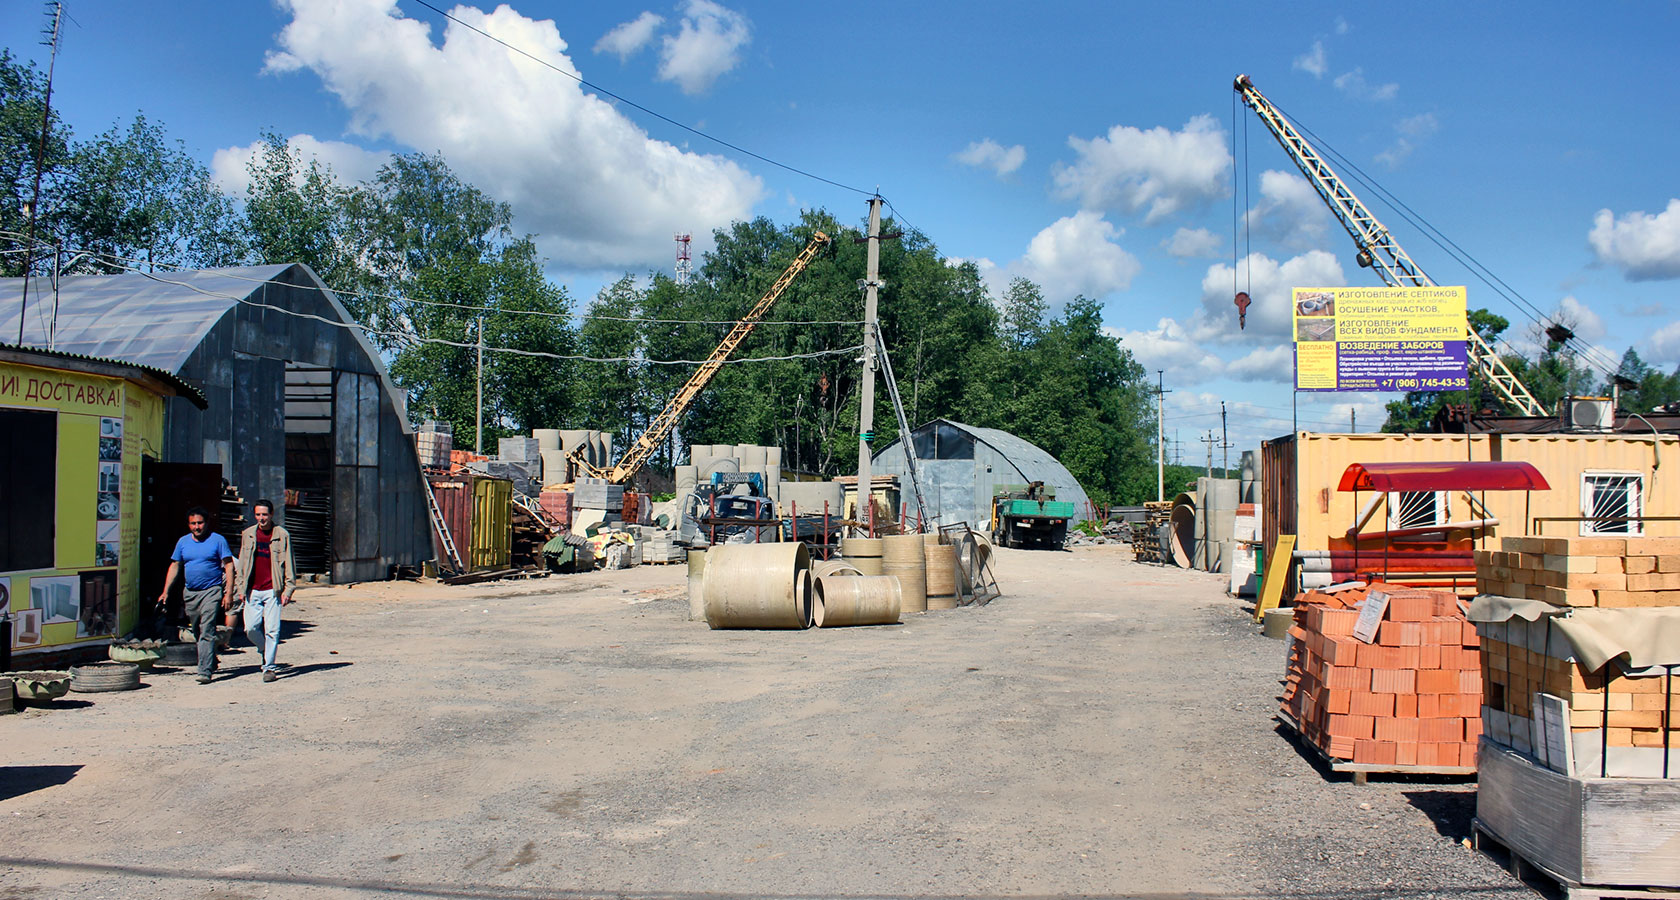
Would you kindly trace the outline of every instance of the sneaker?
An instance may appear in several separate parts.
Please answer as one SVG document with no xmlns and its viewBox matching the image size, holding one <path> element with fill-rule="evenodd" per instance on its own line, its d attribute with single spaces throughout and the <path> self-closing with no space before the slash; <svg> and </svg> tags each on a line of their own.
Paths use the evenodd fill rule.
<svg viewBox="0 0 1680 900">
<path fill-rule="evenodd" d="M 200 674 L 195 677 L 198 684 L 210 684 L 213 678 L 207 674 Z"/>
<path fill-rule="evenodd" d="M 263 671 L 262 680 L 265 683 L 277 681 L 277 673 L 271 670 Z"/>
</svg>

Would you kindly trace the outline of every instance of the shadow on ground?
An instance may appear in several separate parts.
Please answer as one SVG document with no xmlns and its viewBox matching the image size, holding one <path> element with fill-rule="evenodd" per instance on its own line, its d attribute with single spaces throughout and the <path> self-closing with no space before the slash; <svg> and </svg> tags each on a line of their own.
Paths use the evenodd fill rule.
<svg viewBox="0 0 1680 900">
<path fill-rule="evenodd" d="M 36 766 L 0 766 L 0 801 L 6 800 L 49 787 L 61 785 L 70 781 L 83 766 L 77 765 L 40 765 Z"/>
</svg>

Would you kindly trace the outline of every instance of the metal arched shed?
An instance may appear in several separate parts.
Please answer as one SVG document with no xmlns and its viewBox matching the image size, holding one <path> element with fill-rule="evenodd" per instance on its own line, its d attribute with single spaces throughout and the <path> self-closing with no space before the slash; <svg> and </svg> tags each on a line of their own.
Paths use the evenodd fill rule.
<svg viewBox="0 0 1680 900">
<path fill-rule="evenodd" d="M 977 530 L 985 530 L 991 517 L 991 499 L 995 488 L 1004 485 L 1022 485 L 1038 480 L 1055 489 L 1055 500 L 1074 502 L 1077 522 L 1091 518 L 1091 507 L 1085 491 L 1071 473 L 1048 452 L 1021 437 L 996 429 L 973 426 L 946 419 L 935 419 L 912 430 L 911 438 L 931 517 L 938 524 L 968 523 Z M 871 470 L 878 474 L 893 474 L 899 476 L 905 500 L 913 505 L 907 465 L 901 443 L 895 440 L 872 454 Z"/>
<path fill-rule="evenodd" d="M 163 463 L 217 464 L 223 478 L 241 490 L 249 522 L 249 504 L 262 497 L 281 505 L 280 520 L 293 533 L 299 571 L 327 573 L 335 583 L 385 579 L 393 565 L 415 565 L 434 556 L 420 467 L 406 415 L 405 394 L 392 383 L 376 348 L 366 339 L 333 293 L 303 263 L 205 270 L 77 276 L 29 279 L 26 304 L 22 278 L 0 279 L 0 335 L 22 333 L 23 345 L 119 360 L 166 371 L 201 392 L 209 405 L 202 413 L 177 396 L 166 403 L 161 447 L 145 447 L 146 455 Z"/>
</svg>

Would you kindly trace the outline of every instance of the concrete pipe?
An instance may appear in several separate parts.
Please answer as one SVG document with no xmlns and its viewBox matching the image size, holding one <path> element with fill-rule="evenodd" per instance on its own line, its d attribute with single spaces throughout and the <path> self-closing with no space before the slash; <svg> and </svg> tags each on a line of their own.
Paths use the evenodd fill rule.
<svg viewBox="0 0 1680 900">
<path fill-rule="evenodd" d="M 888 535 L 883 538 L 882 554 L 883 574 L 898 577 L 903 595 L 901 609 L 907 612 L 919 612 L 927 610 L 926 561 L 922 537 L 918 534 L 905 535 Z"/>
<path fill-rule="evenodd" d="M 1206 503 L 1202 508 L 1214 510 L 1234 510 L 1238 504 L 1240 493 L 1238 480 L 1225 478 L 1208 479 L 1205 491 Z"/>
<path fill-rule="evenodd" d="M 564 455 L 569 456 L 578 448 L 587 445 L 589 432 L 585 430 L 561 430 L 561 449 Z M 571 480 L 576 473 L 568 471 L 566 480 Z"/>
<path fill-rule="evenodd" d="M 924 547 L 926 558 L 926 589 L 928 609 L 951 609 L 957 606 L 957 588 L 956 575 L 957 559 L 956 548 L 951 545 L 935 543 Z"/>
<path fill-rule="evenodd" d="M 883 543 L 881 538 L 841 538 L 841 556 L 865 576 L 883 576 Z"/>
<path fill-rule="evenodd" d="M 541 449 L 539 453 L 541 458 L 541 479 L 544 487 L 553 484 L 561 484 L 568 481 L 568 465 L 564 452 L 558 449 Z"/>
<path fill-rule="evenodd" d="M 781 447 L 766 447 L 766 465 L 780 467 L 782 464 L 783 456 Z"/>
<path fill-rule="evenodd" d="M 816 598 L 812 571 L 808 568 L 799 571 L 796 577 L 797 596 L 799 600 L 799 607 L 804 616 L 804 628 L 809 628 L 814 626 L 819 615 L 816 606 Z"/>
<path fill-rule="evenodd" d="M 741 445 L 736 455 L 741 464 L 742 470 L 761 470 L 767 467 L 767 455 L 765 447 L 753 445 Z"/>
<path fill-rule="evenodd" d="M 531 434 L 533 438 L 537 440 L 539 450 L 561 450 L 561 433 L 559 429 L 534 429 Z"/>
<path fill-rule="evenodd" d="M 693 465 L 679 465 L 674 467 L 674 474 L 675 492 L 679 494 L 686 493 L 692 493 L 697 483 L 698 477 L 698 468 Z"/>
<path fill-rule="evenodd" d="M 809 554 L 804 542 L 763 544 L 724 544 L 713 546 L 707 551 L 703 586 L 705 619 L 711 628 L 803 629 L 812 621 L 811 594 L 804 591 L 801 574 L 809 569 Z"/>
<path fill-rule="evenodd" d="M 719 472 L 736 473 L 740 471 L 739 463 L 734 458 L 714 458 L 711 464 L 704 469 L 700 471 L 700 483 L 705 484 L 710 484 L 712 475 Z"/>
<path fill-rule="evenodd" d="M 605 466 L 611 466 L 616 460 L 613 447 L 614 439 L 612 434 L 603 432 L 600 436 L 600 442 L 602 457 L 600 465 Z"/>
<path fill-rule="evenodd" d="M 899 621 L 902 606 L 901 586 L 896 578 L 883 576 L 845 577 L 823 576 L 815 579 L 816 604 L 816 623 L 819 628 L 887 624 L 893 624 Z"/>
<path fill-rule="evenodd" d="M 862 576 L 863 572 L 846 561 L 842 560 L 819 560 L 812 563 L 813 577 L 833 577 Z"/>
<path fill-rule="evenodd" d="M 1181 494 L 1175 500 L 1170 514 L 1169 525 L 1171 554 L 1176 564 L 1183 568 L 1191 568 L 1197 556 L 1196 507 L 1186 494 Z"/>
<path fill-rule="evenodd" d="M 705 620 L 704 595 L 704 576 L 706 565 L 707 550 L 691 548 L 687 552 L 689 616 L 689 621 L 701 621 Z"/>
</svg>

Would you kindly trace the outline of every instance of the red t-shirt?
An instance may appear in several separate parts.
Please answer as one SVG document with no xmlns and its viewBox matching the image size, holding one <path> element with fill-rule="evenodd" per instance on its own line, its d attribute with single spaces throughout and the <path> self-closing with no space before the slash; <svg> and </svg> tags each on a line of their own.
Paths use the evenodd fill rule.
<svg viewBox="0 0 1680 900">
<path fill-rule="evenodd" d="M 272 532 L 265 532 L 259 528 L 256 532 L 256 538 L 251 585 L 252 591 L 265 591 L 274 589 L 272 563 L 270 549 Z"/>
</svg>

